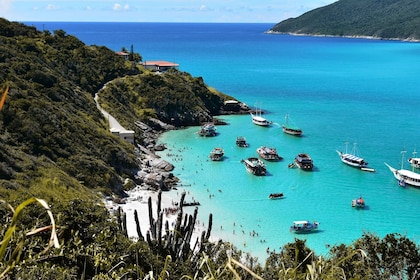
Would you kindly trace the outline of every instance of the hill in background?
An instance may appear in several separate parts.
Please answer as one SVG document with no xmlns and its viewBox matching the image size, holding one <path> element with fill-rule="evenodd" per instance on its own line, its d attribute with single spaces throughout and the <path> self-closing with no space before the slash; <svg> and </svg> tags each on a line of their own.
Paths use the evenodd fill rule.
<svg viewBox="0 0 420 280">
<path fill-rule="evenodd" d="M 296 18 L 291 18 L 278 23 L 268 33 L 285 33 L 352 37 L 370 37 L 382 39 L 415 40 L 420 40 L 420 1 L 412 0 L 341 0 L 334 3 L 308 12 Z"/>
</svg>

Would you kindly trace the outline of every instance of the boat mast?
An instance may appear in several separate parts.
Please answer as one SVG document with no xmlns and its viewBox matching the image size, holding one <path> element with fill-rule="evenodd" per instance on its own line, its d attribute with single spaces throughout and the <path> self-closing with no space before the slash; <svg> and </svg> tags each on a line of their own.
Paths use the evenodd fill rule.
<svg viewBox="0 0 420 280">
<path fill-rule="evenodd" d="M 415 158 L 417 153 L 416 150 L 416 148 L 415 148 L 412 154 L 413 154 L 413 158 Z M 412 170 L 414 173 L 414 164 L 410 164 L 412 165 Z"/>
<path fill-rule="evenodd" d="M 401 169 L 403 169 L 404 163 L 404 158 L 405 154 L 407 151 L 406 150 L 402 150 L 401 152 L 402 156 L 401 165 Z"/>
</svg>

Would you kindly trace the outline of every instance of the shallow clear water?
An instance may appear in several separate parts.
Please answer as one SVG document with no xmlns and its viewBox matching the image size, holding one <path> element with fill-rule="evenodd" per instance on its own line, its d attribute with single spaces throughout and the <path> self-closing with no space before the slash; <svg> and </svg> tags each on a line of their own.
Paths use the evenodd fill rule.
<svg viewBox="0 0 420 280">
<path fill-rule="evenodd" d="M 146 23 L 45 23 L 44 29 L 63 29 L 69 34 L 75 35 L 88 44 L 105 45 L 117 51 L 124 45 L 128 50 L 131 45 L 147 60 L 165 60 L 177 62 L 182 70 L 203 78 L 207 84 L 248 104 L 261 106 L 267 112 L 266 117 L 275 123 L 268 129 L 252 125 L 250 116 L 222 116 L 230 125 L 217 127 L 219 135 L 210 139 L 197 136 L 198 127 L 164 133 L 160 140 L 169 148 L 160 154 L 176 166 L 174 173 L 183 182 L 178 191 L 185 189 L 188 193 L 187 200 L 193 198 L 201 203 L 199 210 L 200 220 L 205 223 L 210 212 L 214 215 L 213 235 L 232 241 L 241 248 L 264 260 L 267 247 L 277 250 L 296 237 L 307 239 L 307 245 L 319 254 L 327 254 L 327 245 L 350 243 L 367 231 L 382 235 L 396 232 L 404 234 L 417 241 L 420 235 L 416 210 L 420 208 L 420 189 L 400 188 L 383 162 L 400 168 L 401 162 L 400 150 L 406 148 L 406 159 L 419 144 L 420 72 L 420 44 L 389 41 L 278 35 L 269 35 L 262 33 L 273 25 L 267 24 L 196 24 Z M 239 160 L 256 155 L 255 151 L 261 145 L 274 146 L 285 160 L 267 164 L 269 176 L 257 177 L 247 173 Z M 357 142 L 362 155 L 377 172 L 373 173 L 360 171 L 342 164 L 335 150 L 344 150 L 346 140 L 351 144 Z M 288 231 L 292 221 L 303 219 L 316 220 L 321 223 L 319 233 L 296 236 Z M 312 173 L 286 167 L 300 151 L 310 153 L 316 167 Z M 299 138 L 283 134 L 280 127 L 286 113 L 304 130 L 304 136 Z M 208 161 L 209 152 L 216 146 L 225 148 L 225 160 L 221 162 Z M 351 200 L 363 196 L 367 205 L 365 210 L 351 208 Z M 250 144 L 250 148 L 237 148 L 234 140 L 240 135 L 245 136 Z M 284 192 L 285 199 L 273 201 L 266 198 L 270 192 Z M 33 24 L 42 27 L 42 23 Z"/>
</svg>

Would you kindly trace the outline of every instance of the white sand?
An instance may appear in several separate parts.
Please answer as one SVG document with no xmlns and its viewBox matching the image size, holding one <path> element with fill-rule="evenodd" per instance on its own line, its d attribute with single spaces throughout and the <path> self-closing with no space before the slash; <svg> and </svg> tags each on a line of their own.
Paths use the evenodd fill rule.
<svg viewBox="0 0 420 280">
<path fill-rule="evenodd" d="M 146 190 L 137 187 L 128 192 L 129 197 L 126 199 L 124 204 L 117 204 L 111 201 L 105 201 L 106 207 L 111 210 L 116 210 L 120 207 L 126 213 L 127 225 L 127 233 L 130 238 L 137 240 L 138 238 L 134 216 L 134 211 L 137 210 L 141 232 L 145 239 L 146 234 L 150 227 L 149 222 L 148 200 L 150 196 L 152 200 L 152 208 L 153 218 L 157 220 L 157 210 L 158 192 L 154 191 Z M 181 197 L 181 193 L 174 190 L 166 192 L 162 192 L 161 209 L 164 210 L 165 208 L 172 209 L 177 208 L 176 203 L 179 203 Z M 195 244 L 197 237 L 200 239 L 203 231 L 207 230 L 207 220 L 205 224 L 201 221 L 197 221 L 194 230 L 191 240 L 191 247 Z M 163 217 L 163 224 L 168 221 L 170 229 L 173 229 L 179 211 L 174 212 L 168 211 Z M 192 215 L 194 211 L 195 207 L 184 207 L 183 210 L 184 216 L 187 214 Z M 185 201 L 190 201 L 187 194 Z M 210 241 L 217 240 L 213 236 Z"/>
</svg>

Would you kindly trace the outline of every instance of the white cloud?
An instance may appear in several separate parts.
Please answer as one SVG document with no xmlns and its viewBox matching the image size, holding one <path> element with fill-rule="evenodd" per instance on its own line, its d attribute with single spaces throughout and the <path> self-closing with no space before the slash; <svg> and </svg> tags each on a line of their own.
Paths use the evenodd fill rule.
<svg viewBox="0 0 420 280">
<path fill-rule="evenodd" d="M 130 9 L 130 6 L 127 4 L 124 5 L 124 6 L 119 3 L 115 3 L 113 7 L 113 10 L 116 11 L 122 11 L 122 10 L 126 11 Z"/>
<path fill-rule="evenodd" d="M 47 10 L 58 10 L 59 8 L 60 7 L 52 4 L 48 4 L 46 7 Z"/>
<path fill-rule="evenodd" d="M 117 11 L 121 10 L 121 6 L 122 8 L 121 4 L 117 3 L 115 3 L 113 7 L 114 12 L 115 11 Z"/>
</svg>

